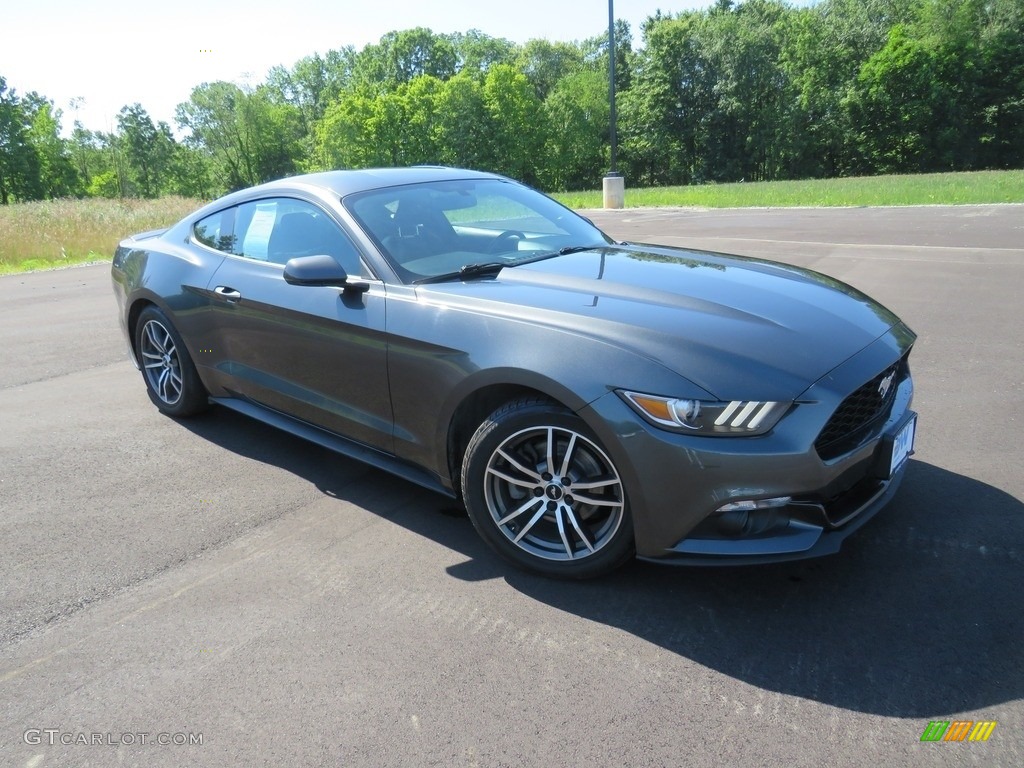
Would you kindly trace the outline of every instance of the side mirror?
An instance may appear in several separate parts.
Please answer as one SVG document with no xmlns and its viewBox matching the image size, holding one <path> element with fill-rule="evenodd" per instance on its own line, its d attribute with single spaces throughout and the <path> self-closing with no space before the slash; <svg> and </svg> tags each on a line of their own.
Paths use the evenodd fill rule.
<svg viewBox="0 0 1024 768">
<path fill-rule="evenodd" d="M 347 291 L 366 292 L 369 288 L 369 284 L 364 281 L 353 281 L 349 279 L 345 270 L 331 257 L 327 255 L 315 255 L 292 258 L 285 264 L 283 275 L 286 282 L 292 285 L 303 286 L 317 286 L 340 287 Z"/>
</svg>

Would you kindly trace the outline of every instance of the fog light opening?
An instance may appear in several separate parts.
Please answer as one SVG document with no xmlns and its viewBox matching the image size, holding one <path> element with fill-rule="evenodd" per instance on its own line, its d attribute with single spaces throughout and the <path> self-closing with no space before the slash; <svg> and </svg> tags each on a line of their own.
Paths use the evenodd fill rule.
<svg viewBox="0 0 1024 768">
<path fill-rule="evenodd" d="M 771 509 L 785 506 L 791 502 L 792 497 L 787 496 L 767 499 L 734 501 L 721 506 L 716 510 L 715 514 L 731 512 L 748 512 L 765 509 Z"/>
<path fill-rule="evenodd" d="M 788 524 L 790 518 L 780 510 L 791 501 L 791 496 L 768 499 L 735 501 L 724 505 L 715 512 L 711 519 L 719 533 L 723 535 L 739 537 L 753 536 Z"/>
</svg>

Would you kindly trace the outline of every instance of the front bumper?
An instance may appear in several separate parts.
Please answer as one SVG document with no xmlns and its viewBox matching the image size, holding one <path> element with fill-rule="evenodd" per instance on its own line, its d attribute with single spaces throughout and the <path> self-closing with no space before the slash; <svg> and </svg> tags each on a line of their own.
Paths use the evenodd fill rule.
<svg viewBox="0 0 1024 768">
<path fill-rule="evenodd" d="M 870 489 L 857 490 L 867 496 L 842 526 L 832 527 L 829 523 L 827 514 L 818 503 L 797 502 L 770 512 L 775 513 L 775 519 L 767 531 L 752 535 L 729 538 L 721 536 L 714 537 L 688 536 L 659 557 L 640 557 L 644 559 L 687 565 L 726 565 L 771 563 L 812 558 L 837 553 L 845 539 L 859 529 L 887 505 L 898 490 L 906 470 L 905 464 L 889 480 L 870 483 Z"/>
<path fill-rule="evenodd" d="M 906 471 L 907 461 L 890 475 L 880 467 L 891 444 L 890 437 L 916 415 L 911 410 L 914 386 L 909 372 L 899 384 L 886 418 L 855 449 L 827 461 L 819 456 L 813 442 L 844 397 L 906 354 L 910 345 L 897 335 L 884 336 L 809 388 L 770 434 L 751 438 L 697 437 L 659 429 L 640 421 L 615 393 L 597 400 L 583 412 L 616 461 L 626 485 L 635 528 L 637 555 L 643 559 L 684 564 L 727 565 L 765 563 L 808 558 L 837 552 L 843 540 L 884 508 L 895 494 Z M 735 515 L 715 512 L 732 501 L 769 499 L 792 497 L 786 506 Z"/>
</svg>

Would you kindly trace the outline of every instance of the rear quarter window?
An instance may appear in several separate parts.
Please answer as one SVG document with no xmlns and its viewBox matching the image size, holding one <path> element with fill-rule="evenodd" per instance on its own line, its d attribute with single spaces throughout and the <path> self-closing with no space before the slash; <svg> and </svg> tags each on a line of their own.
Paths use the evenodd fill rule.
<svg viewBox="0 0 1024 768">
<path fill-rule="evenodd" d="M 193 228 L 194 238 L 199 242 L 211 248 L 228 253 L 233 253 L 235 246 L 235 238 L 233 234 L 233 224 L 235 208 L 231 208 L 210 215 L 196 222 Z"/>
</svg>

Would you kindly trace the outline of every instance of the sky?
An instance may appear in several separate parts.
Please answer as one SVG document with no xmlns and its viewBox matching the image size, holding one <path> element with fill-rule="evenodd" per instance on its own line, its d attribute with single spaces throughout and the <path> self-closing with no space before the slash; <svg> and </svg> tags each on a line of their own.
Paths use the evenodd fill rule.
<svg viewBox="0 0 1024 768">
<path fill-rule="evenodd" d="M 221 80 L 256 86 L 276 64 L 289 67 L 305 56 L 351 45 L 360 50 L 390 31 L 424 26 L 438 33 L 463 32 L 474 29 L 519 43 L 536 38 L 561 41 L 581 40 L 601 34 L 608 26 L 607 0 L 437 0 L 272 0 L 180 0 L 172 4 L 117 0 L 38 0 L 18 3 L 8 0 L 3 11 L 4 34 L 0 46 L 0 74 L 20 95 L 36 90 L 63 111 L 62 125 L 67 136 L 76 118 L 91 130 L 114 131 L 118 110 L 138 101 L 155 121 L 164 120 L 174 129 L 175 105 L 188 100 L 191 90 L 200 83 Z M 616 18 L 629 21 L 638 47 L 642 22 L 659 9 L 666 15 L 710 5 L 712 0 L 613 0 Z M 83 100 L 72 109 L 71 99 Z"/>
</svg>

